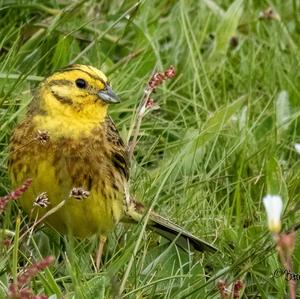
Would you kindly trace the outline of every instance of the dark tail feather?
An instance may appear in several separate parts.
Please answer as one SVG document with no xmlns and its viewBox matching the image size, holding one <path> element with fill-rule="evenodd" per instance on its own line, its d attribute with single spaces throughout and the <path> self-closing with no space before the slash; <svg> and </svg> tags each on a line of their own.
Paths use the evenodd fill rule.
<svg viewBox="0 0 300 299">
<path fill-rule="evenodd" d="M 153 212 L 150 212 L 149 218 L 147 226 L 152 230 L 156 232 L 171 241 L 176 240 L 175 243 L 182 248 L 187 250 L 191 247 L 198 251 L 204 251 L 215 252 L 218 250 L 214 246 L 198 238 L 185 230 L 181 227 L 167 219 Z M 140 203 L 132 199 L 132 204 L 129 208 L 123 221 L 132 223 L 133 222 L 138 222 L 142 219 L 145 214 L 145 210 L 144 206 Z"/>
<path fill-rule="evenodd" d="M 148 224 L 149 228 L 158 233 L 172 242 L 176 238 L 176 244 L 182 248 L 187 250 L 191 247 L 200 252 L 204 251 L 215 252 L 218 250 L 214 246 L 200 239 L 195 236 L 174 223 L 163 217 L 155 213 L 150 213 L 149 221 Z"/>
</svg>

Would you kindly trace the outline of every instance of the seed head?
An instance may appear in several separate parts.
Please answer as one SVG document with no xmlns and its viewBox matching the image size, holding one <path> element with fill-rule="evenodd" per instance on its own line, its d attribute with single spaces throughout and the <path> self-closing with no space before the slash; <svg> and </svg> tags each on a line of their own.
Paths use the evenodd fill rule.
<svg viewBox="0 0 300 299">
<path fill-rule="evenodd" d="M 49 201 L 47 192 L 42 192 L 44 193 L 39 194 L 36 198 L 33 204 L 34 206 L 38 206 L 42 208 L 46 208 L 49 204 Z"/>
<path fill-rule="evenodd" d="M 268 7 L 268 8 L 261 12 L 260 12 L 258 17 L 259 19 L 272 20 L 280 21 L 280 16 L 272 7 Z"/>
<path fill-rule="evenodd" d="M 50 137 L 47 131 L 43 131 L 39 130 L 37 131 L 37 135 L 35 139 L 41 143 L 43 145 L 47 143 L 50 139 Z"/>
<path fill-rule="evenodd" d="M 78 200 L 82 200 L 86 198 L 90 195 L 90 192 L 81 187 L 73 187 L 71 191 L 70 192 L 69 197 L 72 197 Z"/>
</svg>

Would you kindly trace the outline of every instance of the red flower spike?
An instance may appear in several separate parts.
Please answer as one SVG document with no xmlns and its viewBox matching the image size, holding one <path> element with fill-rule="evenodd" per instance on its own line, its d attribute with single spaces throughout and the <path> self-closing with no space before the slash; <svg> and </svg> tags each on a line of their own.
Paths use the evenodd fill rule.
<svg viewBox="0 0 300 299">
<path fill-rule="evenodd" d="M 220 294 L 222 299 L 227 299 L 228 297 L 226 291 L 226 285 L 224 280 L 219 280 L 217 284 L 218 288 L 220 292 Z"/>
<path fill-rule="evenodd" d="M 15 283 L 14 285 L 13 283 L 9 285 L 8 289 L 10 293 L 16 293 L 16 288 Z"/>
<path fill-rule="evenodd" d="M 294 251 L 296 238 L 295 232 L 291 232 L 293 233 L 279 234 L 279 235 L 277 239 L 277 249 L 286 257 L 290 257 Z"/>
<path fill-rule="evenodd" d="M 155 104 L 154 100 L 150 98 L 150 100 L 149 98 L 146 104 L 146 108 L 150 108 L 149 109 L 153 108 L 153 107 Z"/>
<path fill-rule="evenodd" d="M 32 179 L 27 179 L 23 184 L 23 185 L 18 188 L 10 193 L 8 196 L 9 196 L 11 200 L 15 200 L 22 196 L 22 195 L 26 190 L 27 192 L 27 190 L 32 183 Z"/>
<path fill-rule="evenodd" d="M 20 288 L 24 286 L 26 284 L 35 276 L 41 271 L 52 264 L 54 261 L 55 260 L 53 256 L 48 256 L 41 261 L 34 264 L 27 268 L 22 274 L 17 277 L 18 287 Z"/>
<path fill-rule="evenodd" d="M 8 293 L 8 299 L 45 299 L 49 298 L 45 295 L 34 295 L 31 289 L 26 286 L 34 276 L 35 276 L 44 269 L 54 262 L 55 258 L 53 256 L 49 256 L 38 262 L 24 269 L 23 273 L 18 275 L 17 279 L 17 283 L 11 283 L 8 288 L 9 292 Z"/>
<path fill-rule="evenodd" d="M 243 282 L 241 280 L 237 280 L 234 284 L 233 289 L 233 299 L 239 299 L 240 297 L 240 291 L 243 287 Z"/>
<path fill-rule="evenodd" d="M 150 80 L 148 84 L 149 88 L 153 90 L 153 91 L 167 79 L 169 78 L 173 78 L 176 74 L 176 70 L 175 70 L 174 66 L 170 66 L 165 72 L 158 72 L 153 75 Z"/>
<path fill-rule="evenodd" d="M 219 290 L 223 290 L 224 292 L 226 285 L 224 280 L 219 280 L 217 284 L 219 289 Z"/>
<path fill-rule="evenodd" d="M 3 197 L 0 197 L 0 214 L 3 212 L 7 204 L 10 200 L 16 200 L 21 197 L 24 192 L 26 192 L 32 183 L 32 179 L 27 179 L 22 185 L 7 195 Z"/>
<path fill-rule="evenodd" d="M 174 66 L 170 66 L 165 72 L 166 73 L 164 73 L 167 78 L 173 78 L 176 74 L 176 70 Z"/>
</svg>

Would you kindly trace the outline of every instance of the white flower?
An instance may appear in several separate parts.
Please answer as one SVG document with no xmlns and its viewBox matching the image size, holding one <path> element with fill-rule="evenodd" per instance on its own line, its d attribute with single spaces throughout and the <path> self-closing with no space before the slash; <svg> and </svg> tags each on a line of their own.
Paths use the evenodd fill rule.
<svg viewBox="0 0 300 299">
<path fill-rule="evenodd" d="M 267 215 L 268 223 L 269 230 L 274 233 L 279 233 L 281 229 L 281 216 L 283 207 L 283 203 L 282 198 L 278 195 L 268 195 L 263 198 L 263 203 L 265 207 Z"/>
<path fill-rule="evenodd" d="M 299 143 L 295 143 L 297 144 L 294 144 L 295 149 L 299 155 L 300 153 L 300 144 Z"/>
</svg>

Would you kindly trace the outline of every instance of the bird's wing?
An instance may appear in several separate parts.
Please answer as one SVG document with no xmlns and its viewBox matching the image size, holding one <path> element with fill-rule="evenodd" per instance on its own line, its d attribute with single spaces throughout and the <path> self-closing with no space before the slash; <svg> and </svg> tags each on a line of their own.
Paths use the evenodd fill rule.
<svg viewBox="0 0 300 299">
<path fill-rule="evenodd" d="M 119 134 L 119 133 L 114 123 L 110 117 L 107 117 L 106 122 L 106 137 L 111 146 L 111 152 L 112 156 L 111 157 L 113 165 L 120 173 L 124 175 L 125 179 L 128 180 L 129 178 L 129 160 L 128 153 L 125 146 L 123 141 Z"/>
</svg>

